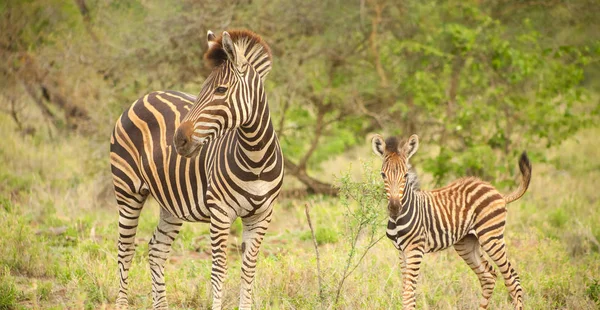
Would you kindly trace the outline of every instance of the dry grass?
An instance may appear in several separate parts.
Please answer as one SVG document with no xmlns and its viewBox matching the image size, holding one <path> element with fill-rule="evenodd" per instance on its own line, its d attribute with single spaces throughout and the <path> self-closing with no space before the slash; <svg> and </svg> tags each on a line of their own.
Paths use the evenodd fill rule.
<svg viewBox="0 0 600 310">
<path fill-rule="evenodd" d="M 34 137 L 24 137 L 15 132 L 9 119 L 0 115 L 0 130 L 4 139 L 0 154 L 0 294 L 0 309 L 25 308 L 43 309 L 82 308 L 111 308 L 118 289 L 116 261 L 117 213 L 109 189 L 107 143 L 98 145 L 81 137 L 75 136 L 53 142 Z M 599 253 L 600 225 L 600 205 L 597 185 L 600 181 L 600 149 L 596 146 L 599 127 L 580 132 L 576 137 L 549 151 L 550 159 L 559 167 L 534 162 L 534 174 L 529 192 L 519 201 L 509 206 L 507 237 L 509 255 L 521 276 L 529 309 L 593 309 L 599 306 L 600 257 Z M 261 252 L 255 288 L 256 309 L 313 309 L 320 308 L 315 255 L 304 214 L 304 201 L 281 201 Z M 210 308 L 210 269 L 208 226 L 201 224 L 186 224 L 174 245 L 174 251 L 166 272 L 169 302 L 172 308 Z M 376 245 L 344 286 L 341 303 L 334 308 L 347 309 L 397 309 L 402 304 L 398 254 L 387 239 Z M 418 288 L 418 308 L 423 309 L 476 309 L 480 292 L 476 277 L 452 249 L 426 256 Z M 348 250 L 342 210 L 337 199 L 311 197 L 311 215 L 319 236 L 325 294 L 324 307 L 329 308 Z M 147 256 L 147 243 L 157 222 L 158 206 L 151 201 L 141 215 L 139 234 L 139 243 L 131 272 L 131 303 L 134 308 L 151 308 L 151 287 Z M 225 294 L 225 308 L 235 308 L 238 299 L 240 267 L 239 252 L 240 232 L 238 227 L 231 237 L 230 262 Z M 491 301 L 493 309 L 511 309 L 510 299 L 500 278 Z"/>
</svg>

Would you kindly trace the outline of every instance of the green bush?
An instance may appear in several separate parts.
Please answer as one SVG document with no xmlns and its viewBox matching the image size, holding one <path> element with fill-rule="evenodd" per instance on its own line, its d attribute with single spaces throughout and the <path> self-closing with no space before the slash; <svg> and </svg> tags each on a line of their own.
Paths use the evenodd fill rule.
<svg viewBox="0 0 600 310">
<path fill-rule="evenodd" d="M 318 245 L 321 245 L 329 243 L 334 243 L 338 242 L 338 232 L 333 229 L 327 227 L 317 228 L 315 232 L 315 237 Z M 312 233 L 309 231 L 305 231 L 299 238 L 304 241 L 312 240 Z"/>
<path fill-rule="evenodd" d="M 569 219 L 568 215 L 564 209 L 560 208 L 553 211 L 553 212 L 549 214 L 549 221 L 551 225 L 557 228 L 562 228 L 569 220 Z"/>
<path fill-rule="evenodd" d="M 600 305 L 600 281 L 596 279 L 594 279 L 592 283 L 588 284 L 588 286 L 586 290 L 586 294 L 588 298 L 589 298 L 595 302 Z"/>
</svg>

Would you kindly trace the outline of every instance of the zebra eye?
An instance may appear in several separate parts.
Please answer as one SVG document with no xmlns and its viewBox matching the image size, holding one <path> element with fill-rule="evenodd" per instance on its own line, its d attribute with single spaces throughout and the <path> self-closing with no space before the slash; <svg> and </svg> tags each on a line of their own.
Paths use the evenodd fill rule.
<svg viewBox="0 0 600 310">
<path fill-rule="evenodd" d="M 408 178 L 408 175 L 410 174 L 406 173 L 404 177 L 404 178 Z"/>
<path fill-rule="evenodd" d="M 387 177 L 386 176 L 384 172 L 381 172 L 381 177 L 383 178 Z"/>
<path fill-rule="evenodd" d="M 227 87 L 220 86 L 215 89 L 215 93 L 222 94 L 226 92 L 227 91 Z"/>
</svg>

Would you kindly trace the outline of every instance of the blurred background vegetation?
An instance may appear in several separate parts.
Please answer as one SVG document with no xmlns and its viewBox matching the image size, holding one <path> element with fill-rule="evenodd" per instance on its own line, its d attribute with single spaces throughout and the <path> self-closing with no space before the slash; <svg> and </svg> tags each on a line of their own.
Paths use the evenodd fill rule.
<svg viewBox="0 0 600 310">
<path fill-rule="evenodd" d="M 600 235 L 597 191 L 587 187 L 599 180 L 600 163 L 598 158 L 600 63 L 600 6 L 596 0 L 470 0 L 466 1 L 368 0 L 263 0 L 213 1 L 5 0 L 0 3 L 0 162 L 0 213 L 8 236 L 0 257 L 0 277 L 57 277 L 61 284 L 45 284 L 21 291 L 12 286 L 0 287 L 0 296 L 16 296 L 1 307 L 26 299 L 26 305 L 36 307 L 58 289 L 88 285 L 72 303 L 93 308 L 110 301 L 116 284 L 115 254 L 116 220 L 108 160 L 109 135 L 119 114 L 139 97 L 153 90 L 174 89 L 196 94 L 209 72 L 203 64 L 207 29 L 217 33 L 232 28 L 248 28 L 261 35 L 272 48 L 274 61 L 266 86 L 275 127 L 282 143 L 286 162 L 285 192 L 282 201 L 286 214 L 303 218 L 295 209 L 297 194 L 337 194 L 334 175 L 370 152 L 367 146 L 370 133 L 404 136 L 419 134 L 422 147 L 414 161 L 430 188 L 463 175 L 476 175 L 502 186 L 513 186 L 518 153 L 527 149 L 534 164 L 534 183 L 539 170 L 548 172 L 540 178 L 551 183 L 559 178 L 574 192 L 581 190 L 580 198 L 546 184 L 536 188 L 566 194 L 560 201 L 545 193 L 532 197 L 517 213 L 516 230 L 529 235 L 529 227 L 537 227 L 535 243 L 549 235 L 560 242 L 541 243 L 553 250 L 566 246 L 572 255 L 597 253 Z M 557 307 L 590 306 L 600 298 L 598 262 L 583 275 L 582 285 L 573 287 L 563 278 L 549 278 L 560 290 L 540 293 L 539 305 L 557 299 Z M 335 198 L 300 196 L 315 203 L 323 222 L 332 224 L 317 233 L 336 244 L 340 226 L 332 225 L 344 214 L 326 209 L 339 203 Z M 103 277 L 73 267 L 72 253 L 94 259 L 115 272 Z M 301 231 L 302 241 L 289 231 L 277 237 L 291 243 L 308 241 L 306 228 L 300 219 L 296 224 L 284 223 Z M 26 251 L 35 246 L 58 248 L 59 255 Z M 185 300 L 185 292 L 174 299 L 184 305 L 197 305 Z M 575 292 L 585 297 L 575 302 L 566 297 Z M 439 305 L 439 300 L 419 300 L 422 304 Z M 150 232 L 156 220 L 149 215 L 147 227 Z M 183 231 L 181 248 L 190 246 Z M 204 228 L 190 228 L 189 235 L 198 234 Z M 575 266 L 588 266 L 591 259 L 579 261 Z M 304 300 L 295 307 L 316 305 Z M 397 257 L 387 249 L 392 264 Z M 562 232 L 567 227 L 577 227 L 569 233 Z M 79 250 L 72 252 L 63 249 L 75 246 Z M 569 255 L 561 259 L 573 264 Z M 27 260 L 18 253 L 31 254 Z M 43 267 L 47 260 L 57 263 Z"/>
<path fill-rule="evenodd" d="M 535 161 L 544 160 L 544 148 L 558 144 L 581 128 L 594 122 L 600 110 L 593 89 L 599 86 L 600 20 L 596 17 L 597 2 L 591 0 L 561 1 L 313 1 L 107 1 L 82 0 L 9 1 L 2 3 L 2 35 L 0 39 L 2 111 L 9 115 L 22 133 L 46 141 L 80 134 L 105 145 L 116 118 L 135 99 L 152 90 L 176 89 L 196 94 L 208 72 L 204 66 L 202 56 L 206 48 L 205 32 L 246 27 L 262 35 L 274 51 L 274 68 L 267 85 L 274 121 L 283 146 L 289 175 L 297 176 L 312 192 L 328 192 L 329 185 L 319 182 L 319 169 L 324 162 L 365 142 L 366 135 L 375 131 L 406 136 L 415 133 L 420 135 L 424 145 L 435 148 L 435 155 L 425 160 L 424 169 L 433 174 L 438 184 L 465 172 L 489 179 L 506 178 L 514 174 L 513 159 L 525 148 L 530 149 Z"/>
</svg>

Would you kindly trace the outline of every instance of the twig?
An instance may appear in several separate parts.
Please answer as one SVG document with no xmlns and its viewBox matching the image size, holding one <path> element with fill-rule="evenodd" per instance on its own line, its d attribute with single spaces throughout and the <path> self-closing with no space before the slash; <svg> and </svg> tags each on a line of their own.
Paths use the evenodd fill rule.
<svg viewBox="0 0 600 310">
<path fill-rule="evenodd" d="M 353 269 L 348 272 L 348 275 L 350 275 L 360 264 L 363 259 L 371 248 L 381 241 L 386 235 L 384 234 L 375 241 L 370 244 L 369 245 L 361 256 L 356 264 L 353 268 Z"/>
<path fill-rule="evenodd" d="M 343 272 L 342 277 L 338 286 L 335 299 L 334 301 L 334 305 L 337 305 L 343 284 L 350 274 L 348 271 L 350 268 L 351 263 L 352 265 L 352 258 L 354 257 L 356 249 L 356 245 L 357 245 L 360 234 L 363 228 L 363 223 L 360 223 L 356 233 L 357 234 L 353 236 L 353 240 L 351 244 L 351 247 L 347 262 Z"/>
<path fill-rule="evenodd" d="M 315 232 L 310 218 L 309 211 L 309 206 L 307 202 L 305 205 L 305 212 L 308 224 L 311 232 L 313 243 L 315 249 L 317 264 L 318 281 L 319 291 L 319 295 L 321 306 L 322 309 L 323 307 L 323 303 L 324 299 L 322 283 L 321 271 L 320 264 L 320 257 L 318 248 L 318 244 L 316 238 Z"/>
<path fill-rule="evenodd" d="M 365 223 L 361 223 L 353 241 L 352 247 L 349 256 L 346 266 L 344 270 L 342 278 L 338 287 L 334 304 L 337 304 L 341 291 L 343 285 L 345 281 L 356 269 L 359 266 L 369 250 L 385 237 L 385 235 L 383 235 L 376 240 L 371 242 L 364 251 L 354 266 L 350 269 L 351 264 L 352 266 L 352 259 L 354 256 L 356 250 L 356 246 L 360 233 L 363 229 Z"/>
</svg>

